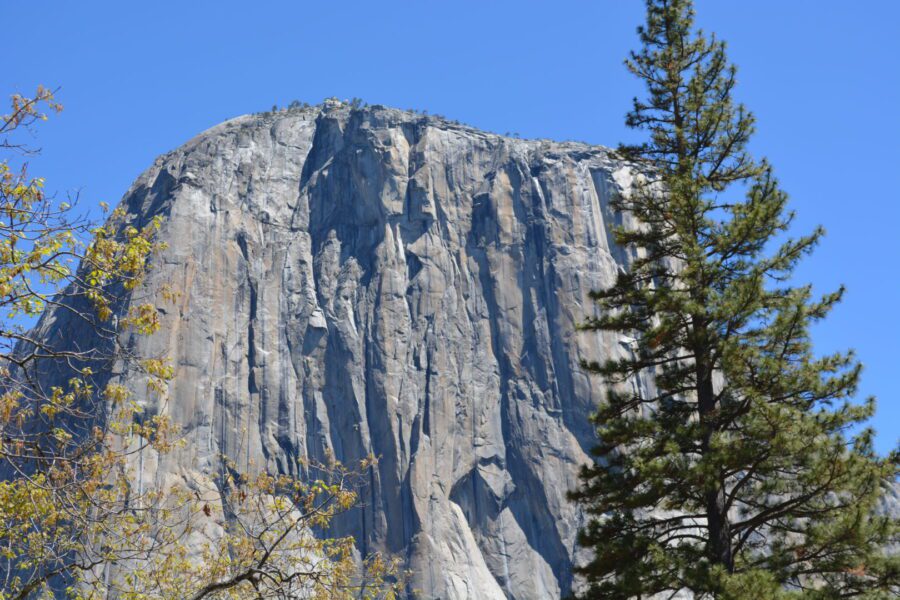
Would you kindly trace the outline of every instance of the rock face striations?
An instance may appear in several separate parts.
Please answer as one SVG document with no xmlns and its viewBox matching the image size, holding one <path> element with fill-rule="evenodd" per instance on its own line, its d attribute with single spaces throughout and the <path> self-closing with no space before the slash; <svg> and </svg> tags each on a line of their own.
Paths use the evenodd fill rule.
<svg viewBox="0 0 900 600">
<path fill-rule="evenodd" d="M 566 500 L 594 438 L 588 419 L 600 389 L 578 366 L 582 358 L 599 359 L 629 350 L 615 338 L 577 332 L 575 325 L 594 311 L 588 291 L 610 284 L 625 258 L 610 242 L 608 197 L 629 184 L 629 172 L 597 146 L 503 138 L 435 118 L 379 107 L 357 109 L 334 101 L 318 107 L 231 119 L 160 158 L 135 182 L 122 204 L 136 224 L 158 214 L 166 218 L 161 237 L 168 245 L 136 299 L 156 301 L 164 310 L 162 332 L 132 341 L 144 352 L 168 354 L 176 370 L 168 398 L 147 409 L 169 413 L 187 433 L 188 445 L 160 458 L 146 457 L 139 477 L 160 480 L 211 478 L 225 455 L 242 467 L 297 473 L 299 458 L 321 459 L 330 451 L 347 463 L 370 454 L 380 457 L 364 493 L 364 506 L 340 518 L 334 533 L 355 535 L 362 553 L 377 548 L 407 557 L 417 597 L 450 599 L 555 598 L 570 591 L 581 513 Z M 67 335 L 64 323 L 49 318 L 42 325 L 49 336 Z M 161 299 L 166 285 L 180 294 L 174 305 Z M 136 375 L 126 374 L 137 394 L 143 389 Z"/>
</svg>

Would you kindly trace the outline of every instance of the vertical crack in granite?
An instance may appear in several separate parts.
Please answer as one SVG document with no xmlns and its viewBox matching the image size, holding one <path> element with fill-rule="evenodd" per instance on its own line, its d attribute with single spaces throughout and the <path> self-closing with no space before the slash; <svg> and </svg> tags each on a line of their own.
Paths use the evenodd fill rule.
<svg viewBox="0 0 900 600">
<path fill-rule="evenodd" d="M 370 472 L 363 504 L 335 521 L 331 534 L 355 536 L 361 551 L 384 550 L 406 557 L 421 598 L 526 600 L 557 597 L 570 591 L 581 513 L 565 499 L 594 439 L 587 418 L 597 400 L 596 386 L 579 368 L 580 359 L 622 355 L 626 348 L 614 336 L 577 332 L 575 325 L 595 310 L 587 293 L 612 282 L 625 254 L 608 243 L 609 196 L 627 189 L 631 175 L 602 148 L 573 143 L 509 139 L 431 117 L 380 107 L 355 109 L 337 102 L 318 107 L 234 119 L 212 129 L 158 159 L 135 183 L 122 202 L 135 223 L 159 213 L 166 218 L 161 237 L 168 244 L 138 296 L 164 306 L 162 332 L 133 342 L 144 352 L 168 354 L 177 370 L 167 400 L 147 409 L 167 412 L 187 431 L 188 445 L 145 465 L 142 480 L 218 481 L 224 472 L 223 453 L 242 467 L 305 475 L 302 459 L 322 460 L 329 452 L 348 463 L 374 453 L 380 460 Z M 43 336 L 85 340 L 91 332 L 64 329 L 66 320 L 47 317 L 40 325 Z M 176 306 L 167 306 L 161 296 L 166 283 L 181 293 Z M 136 395 L 144 392 L 138 375 L 124 374 Z"/>
</svg>

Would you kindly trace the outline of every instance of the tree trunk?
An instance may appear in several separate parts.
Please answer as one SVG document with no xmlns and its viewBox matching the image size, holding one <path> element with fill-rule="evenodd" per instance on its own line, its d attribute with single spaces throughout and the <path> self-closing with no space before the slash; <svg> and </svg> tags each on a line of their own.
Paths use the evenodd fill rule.
<svg viewBox="0 0 900 600">
<path fill-rule="evenodd" d="M 708 483 L 706 490 L 706 513 L 708 529 L 707 552 L 712 563 L 724 566 L 729 573 L 734 572 L 734 566 L 731 541 L 730 523 L 727 512 L 724 482 L 718 477 L 713 481 Z M 704 353 L 697 353 L 698 358 L 696 367 L 699 419 L 704 431 L 701 446 L 701 453 L 705 455 L 709 451 L 711 438 L 715 428 L 715 416 L 717 411 L 711 365 L 701 358 Z"/>
<path fill-rule="evenodd" d="M 715 488 L 707 492 L 707 504 L 706 508 L 709 532 L 708 547 L 708 552 L 711 562 L 723 565 L 729 573 L 733 573 L 734 569 L 731 542 L 730 524 L 725 507 L 725 496 L 723 486 L 717 482 Z"/>
</svg>

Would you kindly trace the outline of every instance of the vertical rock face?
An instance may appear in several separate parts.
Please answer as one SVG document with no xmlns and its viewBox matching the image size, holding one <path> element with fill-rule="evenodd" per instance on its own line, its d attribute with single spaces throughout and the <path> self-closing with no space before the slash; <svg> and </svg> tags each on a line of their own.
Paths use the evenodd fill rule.
<svg viewBox="0 0 900 600">
<path fill-rule="evenodd" d="M 144 352 L 166 352 L 177 371 L 167 399 L 147 409 L 169 413 L 187 432 L 187 446 L 143 465 L 142 478 L 207 478 L 219 470 L 222 454 L 243 467 L 297 473 L 299 458 L 321 459 L 330 451 L 347 463 L 373 453 L 380 458 L 365 491 L 365 506 L 342 517 L 334 533 L 355 535 L 361 551 L 384 550 L 407 557 L 415 578 L 411 586 L 423 599 L 555 598 L 570 591 L 581 513 L 565 499 L 593 441 L 588 418 L 600 390 L 579 368 L 581 358 L 601 359 L 627 349 L 616 338 L 576 332 L 575 325 L 594 311 L 587 292 L 610 283 L 624 258 L 608 241 L 608 196 L 629 183 L 629 174 L 600 148 L 579 144 L 509 139 L 432 118 L 379 107 L 360 109 L 330 102 L 316 108 L 237 118 L 207 131 L 158 161 L 135 182 L 122 204 L 136 223 L 158 214 L 166 219 L 161 239 L 168 244 L 135 301 L 157 300 L 165 311 L 161 333 L 132 341 Z M 68 333 L 51 317 L 42 325 L 52 337 Z M 160 298 L 165 285 L 180 294 L 174 306 Z"/>
</svg>

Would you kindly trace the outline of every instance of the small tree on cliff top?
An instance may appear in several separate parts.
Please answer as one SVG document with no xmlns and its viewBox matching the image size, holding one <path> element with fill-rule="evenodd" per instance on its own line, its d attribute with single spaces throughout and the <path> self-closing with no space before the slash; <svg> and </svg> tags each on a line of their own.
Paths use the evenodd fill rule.
<svg viewBox="0 0 900 600">
<path fill-rule="evenodd" d="M 793 217 L 768 163 L 753 159 L 745 148 L 754 128 L 751 113 L 732 100 L 736 69 L 727 62 L 724 43 L 695 30 L 690 0 L 647 0 L 647 23 L 638 30 L 643 47 L 625 63 L 646 85 L 647 99 L 635 100 L 626 125 L 650 133 L 646 143 L 621 149 L 642 174 L 633 190 L 613 202 L 616 209 L 632 216 L 637 225 L 615 231 L 617 243 L 633 250 L 634 261 L 611 288 L 593 294 L 603 314 L 584 325 L 588 329 L 616 332 L 636 339 L 631 355 L 585 366 L 606 378 L 612 388 L 594 416 L 600 441 L 595 451 L 599 463 L 583 469 L 583 487 L 573 494 L 591 517 L 579 540 L 596 554 L 580 571 L 587 581 L 584 598 L 629 598 L 687 589 L 699 597 L 763 598 L 790 595 L 830 598 L 859 596 L 898 597 L 898 560 L 883 553 L 886 544 L 897 540 L 897 523 L 874 512 L 883 485 L 896 477 L 896 458 L 880 459 L 872 449 L 872 430 L 859 427 L 873 413 L 874 400 L 852 404 L 861 368 L 851 352 L 818 357 L 812 352 L 809 331 L 841 298 L 842 290 L 814 299 L 809 286 L 795 287 L 786 284 L 797 262 L 815 247 L 823 231 L 777 244 L 774 239 L 787 230 Z M 650 392 L 628 391 L 627 382 L 648 374 L 656 378 Z"/>
</svg>

